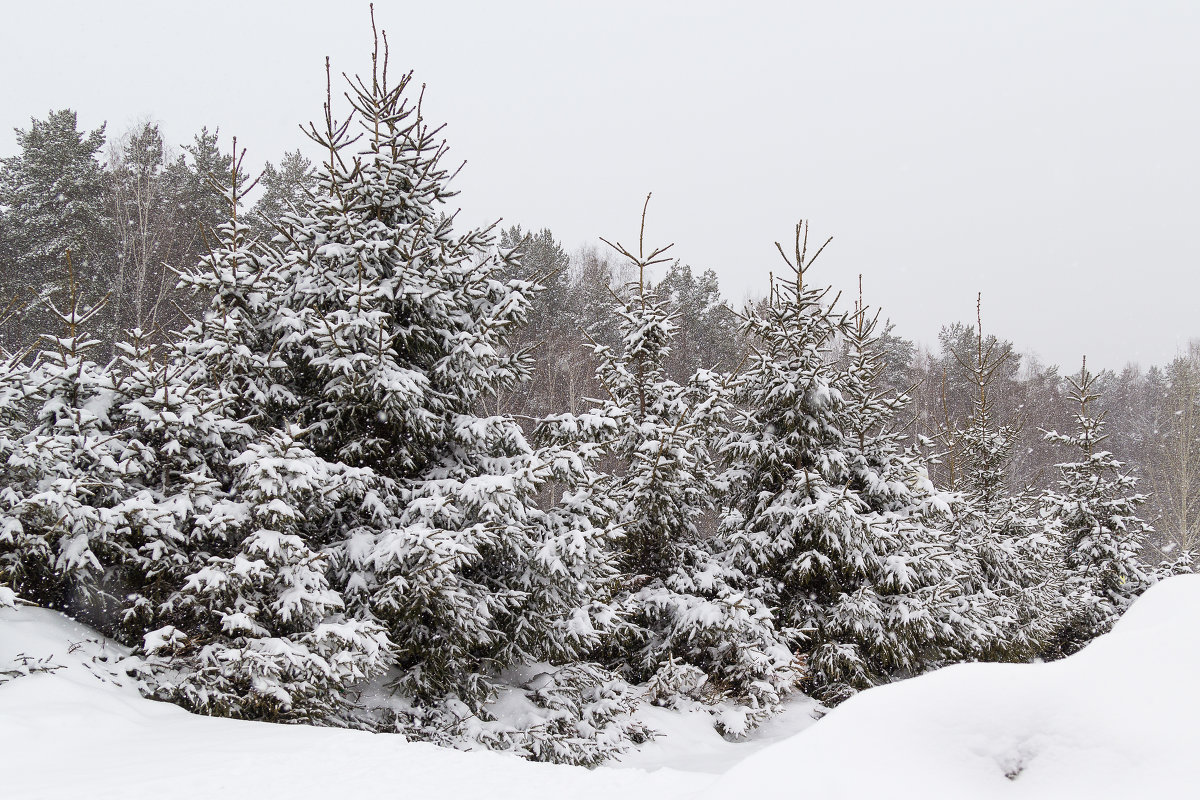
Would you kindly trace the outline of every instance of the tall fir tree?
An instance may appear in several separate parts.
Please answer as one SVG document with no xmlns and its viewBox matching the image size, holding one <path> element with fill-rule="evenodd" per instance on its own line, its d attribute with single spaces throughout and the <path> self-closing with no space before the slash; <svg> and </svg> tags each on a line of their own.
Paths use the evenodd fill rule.
<svg viewBox="0 0 1200 800">
<path fill-rule="evenodd" d="M 85 304 L 90 305 L 102 296 L 104 262 L 111 229 L 105 210 L 105 178 L 99 155 L 105 141 L 104 126 L 89 132 L 79 130 L 76 112 L 66 109 L 49 112 L 44 120 L 32 119 L 29 129 L 15 131 L 20 154 L 0 160 L 0 254 L 5 260 L 0 266 L 0 280 L 6 300 L 18 295 L 23 305 L 22 315 L 5 328 L 10 349 L 39 346 L 41 334 L 54 329 L 59 320 L 48 304 L 53 294 L 74 292 L 62 278 L 66 252 L 70 250 Z"/>
<path fill-rule="evenodd" d="M 504 277 L 513 252 L 496 249 L 490 228 L 456 233 L 444 203 L 452 197 L 445 145 L 411 96 L 411 72 L 392 81 L 384 38 L 377 38 L 371 75 L 350 82 L 351 117 L 338 123 L 327 101 L 324 126 L 309 131 L 328 156 L 316 172 L 317 189 L 301 213 L 280 219 L 273 266 L 286 290 L 274 300 L 280 395 L 292 398 L 278 411 L 303 425 L 315 456 L 374 474 L 375 516 L 340 525 L 340 539 L 329 547 L 348 606 L 357 618 L 379 621 L 395 645 L 392 704 L 401 729 L 426 738 L 486 717 L 504 670 L 542 661 L 567 668 L 599 640 L 593 617 L 613 575 L 606 540 L 612 533 L 588 494 L 587 459 L 529 445 L 517 420 L 481 414 L 498 390 L 514 388 L 527 374 L 527 358 L 507 346 L 527 313 L 532 283 Z M 553 479 L 580 487 L 542 506 L 540 496 Z M 598 672 L 576 670 L 578 680 L 593 680 Z M 587 692 L 577 686 L 576 700 L 585 705 Z"/>
</svg>

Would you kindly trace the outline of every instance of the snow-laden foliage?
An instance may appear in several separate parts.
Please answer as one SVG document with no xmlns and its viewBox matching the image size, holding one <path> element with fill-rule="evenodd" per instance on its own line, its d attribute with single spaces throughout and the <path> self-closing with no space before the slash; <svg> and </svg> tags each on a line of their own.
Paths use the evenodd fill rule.
<svg viewBox="0 0 1200 800">
<path fill-rule="evenodd" d="M 641 698 L 638 689 L 608 670 L 589 662 L 576 662 L 556 667 L 543 662 L 505 671 L 498 682 L 498 690 L 491 701 L 473 711 L 460 701 L 449 701 L 434 705 L 415 705 L 394 697 L 388 708 L 395 730 L 409 737 L 464 749 L 485 748 L 509 752 L 533 760 L 593 767 L 653 737 L 653 732 L 633 717 Z"/>
<path fill-rule="evenodd" d="M 1025 660 L 1041 653 L 1065 618 L 1062 596 L 1062 540 L 1056 524 L 1041 518 L 1034 495 L 1026 489 L 1010 490 L 1007 467 L 1018 432 L 1014 424 L 998 424 L 992 415 L 991 379 L 1010 354 L 985 345 L 980 325 L 974 362 L 969 365 L 977 394 L 972 414 L 966 426 L 945 431 L 956 487 L 961 493 L 954 526 L 954 550 L 974 565 L 959 578 L 964 593 L 988 623 L 977 642 L 976 657 L 986 660 Z"/>
<path fill-rule="evenodd" d="M 853 313 L 838 329 L 843 345 L 842 366 L 836 378 L 842 399 L 841 416 L 848 487 L 856 490 L 875 537 L 869 552 L 878 560 L 869 573 L 872 588 L 859 590 L 860 599 L 869 596 L 873 607 L 864 621 L 862 602 L 850 602 L 840 630 L 846 635 L 871 631 L 861 648 L 873 670 L 873 679 L 910 676 L 968 656 L 990 635 L 991 621 L 962 591 L 964 576 L 975 567 L 972 557 L 958 553 L 951 532 L 958 497 L 935 488 L 915 451 L 903 447 L 902 433 L 908 397 L 888 388 L 886 334 L 878 334 L 878 314 L 869 317 L 861 295 Z"/>
<path fill-rule="evenodd" d="M 709 712 L 726 738 L 744 737 L 798 688 L 832 704 L 868 687 L 966 659 L 1019 660 L 1070 653 L 1104 630 L 1157 575 L 1138 558 L 1145 534 L 1133 478 L 1104 450 L 1091 375 L 1076 383 L 1079 434 L 1047 438 L 1082 450 L 1040 508 L 1006 480 L 1016 429 L 998 423 L 990 394 L 1006 354 L 986 352 L 980 330 L 971 375 L 975 406 L 967 423 L 944 428 L 939 466 L 952 491 L 938 489 L 903 433 L 906 398 L 887 366 L 898 350 L 861 304 L 841 316 L 805 279 L 811 263 L 798 227 L 793 281 L 775 284 L 734 336 L 713 279 L 676 264 L 656 292 L 646 272 L 666 251 L 617 248 L 638 276 L 621 291 L 606 265 L 587 291 L 618 296 L 604 330 L 590 331 L 597 394 L 586 413 L 549 413 L 533 393 L 517 405 L 537 416 L 505 414 L 529 377 L 537 332 L 522 334 L 537 295 L 569 262 L 548 232 L 532 238 L 513 228 L 508 242 L 537 258 L 532 267 L 485 229 L 456 229 L 445 147 L 405 74 L 392 81 L 377 46 L 371 76 L 349 82 L 350 118 L 309 129 L 327 156 L 312 172 L 298 156 L 246 224 L 241 156 L 204 151 L 229 219 L 208 235 L 208 255 L 175 268 L 204 308 L 176 334 L 132 329 L 106 365 L 89 330 L 100 319 L 72 274 L 53 312 L 63 330 L 36 352 L 2 353 L 0 384 L 0 606 L 26 602 L 63 609 L 135 649 L 128 663 L 145 693 L 209 715 L 372 728 L 455 746 L 504 749 L 532 759 L 592 766 L 652 735 L 635 717 L 638 703 Z M 675 352 L 677 303 L 715 326 Z M 76 151 L 64 181 L 83 181 L 95 144 L 70 133 Z M 733 373 L 694 369 L 704 353 L 730 357 L 744 343 L 748 351 Z M 68 207 L 62 233 L 28 258 L 55 258 L 80 228 Z M 560 277 L 537 314 L 543 328 L 568 284 Z M 1192 569 L 1189 553 L 1156 572 Z"/>
<path fill-rule="evenodd" d="M 0 469 L 5 485 L 0 491 L 0 587 L 9 605 L 16 600 L 16 588 L 23 584 L 34 586 L 41 584 L 46 572 L 52 569 L 53 558 L 50 541 L 35 529 L 28 532 L 22 519 L 24 492 L 32 477 L 24 470 L 17 469 L 11 460 L 21 447 L 29 426 L 24 417 L 33 388 L 34 373 L 18 358 L 4 352 L 0 365 Z"/>
<path fill-rule="evenodd" d="M 252 445 L 229 465 L 236 472 L 226 499 L 211 509 L 209 523 L 222 529 L 224 543 L 166 604 L 167 617 L 178 622 L 146 634 L 145 647 L 154 676 L 153 693 L 202 713 L 271 720 L 330 721 L 345 709 L 347 688 L 383 671 L 391 644 L 380 624 L 345 617 L 342 597 L 328 585 L 328 556 L 314 547 L 330 526 L 329 509 L 338 507 L 347 492 L 362 497 L 369 474 L 320 460 L 297 439 L 298 431 L 277 432 Z"/>
<path fill-rule="evenodd" d="M 609 422 L 605 446 L 613 470 L 605 485 L 622 532 L 619 549 L 623 580 L 612 601 L 617 614 L 617 635 L 606 643 L 606 660 L 636 681 L 653 681 L 657 703 L 672 703 L 671 686 L 686 696 L 695 694 L 692 681 L 678 682 L 679 669 L 699 670 L 708 700 L 731 699 L 746 709 L 747 728 L 771 714 L 797 682 L 793 655 L 777 634 L 768 609 L 736 587 L 710 530 L 722 489 L 712 448 L 727 414 L 727 377 L 701 369 L 683 386 L 667 377 L 665 367 L 675 329 L 670 309 L 647 284 L 646 268 L 661 261 L 665 248 L 636 255 L 616 245 L 638 271 L 638 280 L 627 287 L 624 300 L 613 309 L 619 341 L 615 348 L 593 341 L 598 368 L 597 378 L 606 395 L 591 415 Z M 727 731 L 732 737 L 746 733 L 746 729 Z"/>
<path fill-rule="evenodd" d="M 44 348 L 27 368 L 12 356 L 5 362 L 4 387 L 3 484 L 0 494 L 0 565 L 5 583 L 29 601 L 71 612 L 104 627 L 120 599 L 110 591 L 109 570 L 123 561 L 124 545 L 119 513 L 115 510 L 126 490 L 126 466 L 119 440 L 113 436 L 110 414 L 114 396 L 112 375 L 92 358 L 98 342 L 87 335 L 84 325 L 99 312 L 100 305 L 84 306 L 74 271 L 69 269 L 67 295 L 51 303 L 50 309 L 63 328 L 60 336 L 45 336 Z"/>
<path fill-rule="evenodd" d="M 479 715 L 503 687 L 499 675 L 506 668 L 542 661 L 566 668 L 598 645 L 606 586 L 614 574 L 608 541 L 614 531 L 594 493 L 594 454 L 567 452 L 557 443 L 534 448 L 514 419 L 480 413 L 498 390 L 515 390 L 526 373 L 527 358 L 507 347 L 512 333 L 524 320 L 533 283 L 504 277 L 513 254 L 496 249 L 489 229 L 456 232 L 444 202 L 451 197 L 445 147 L 412 95 L 410 74 L 391 83 L 382 57 L 369 78 L 350 83 L 351 117 L 309 131 L 329 156 L 315 173 L 315 188 L 303 208 L 276 221 L 278 232 L 270 248 L 259 248 L 213 280 L 242 299 L 232 323 L 209 315 L 210 338 L 191 349 L 198 354 L 258 355 L 263 361 L 222 362 L 225 371 L 246 376 L 248 388 L 227 393 L 248 403 L 237 411 L 262 433 L 289 420 L 299 423 L 315 458 L 363 474 L 366 491 L 325 502 L 330 520 L 322 544 L 331 583 L 352 618 L 383 627 L 391 644 L 388 687 L 419 716 L 464 707 Z M 240 348 L 223 344 L 227 328 L 242 336 L 243 318 L 261 339 Z M 581 704 L 594 680 L 576 669 L 578 695 Z"/>
<path fill-rule="evenodd" d="M 771 299 L 746 319 L 745 329 L 754 346 L 737 386 L 738 418 L 722 448 L 730 463 L 728 479 L 733 492 L 720 529 L 731 561 L 751 596 L 771 609 L 782 635 L 805 659 L 805 685 L 817 696 L 831 703 L 897 675 L 912 674 L 960 656 L 976 625 L 970 604 L 960 597 L 956 582 L 963 569 L 937 527 L 950 511 L 946 499 L 933 490 L 918 462 L 901 450 L 891 429 L 899 402 L 878 386 L 879 359 L 864 308 L 850 318 L 835 316 L 826 302 L 826 291 L 803 283 L 812 260 L 805 252 L 806 231 L 798 227 L 793 281 L 774 286 Z M 831 351 L 841 336 L 849 343 L 845 366 L 834 365 Z"/>
<path fill-rule="evenodd" d="M 1153 530 L 1138 514 L 1138 508 L 1146 502 L 1146 496 L 1137 492 L 1137 479 L 1103 446 L 1107 439 L 1103 418 L 1091 412 L 1098 397 L 1095 375 L 1088 371 L 1085 364 L 1078 376 L 1070 378 L 1071 400 L 1078 404 L 1075 434 L 1045 433 L 1046 439 L 1073 448 L 1079 460 L 1058 465 L 1062 476 L 1056 488 L 1042 499 L 1049 518 L 1058 524 L 1065 544 L 1065 578 L 1063 586 L 1068 609 L 1065 624 L 1055 633 L 1054 654 L 1070 654 L 1097 636 L 1108 631 L 1119 616 L 1154 580 L 1152 570 L 1141 560 L 1144 543 Z"/>
<path fill-rule="evenodd" d="M 124 562 L 132 570 L 124 623 L 131 639 L 142 643 L 147 659 L 141 670 L 147 691 L 203 713 L 278 720 L 336 721 L 346 712 L 348 689 L 385 668 L 390 645 L 380 625 L 346 618 L 342 596 L 328 584 L 330 555 L 322 551 L 338 534 L 342 508 L 366 505 L 374 478 L 369 472 L 323 461 L 304 445 L 302 431 L 270 427 L 281 399 L 273 392 L 269 295 L 274 285 L 261 257 L 247 241 L 236 212 L 244 189 L 236 174 L 225 196 L 232 213 L 209 256 L 184 274 L 184 282 L 209 290 L 210 306 L 176 341 L 158 348 L 143 347 L 137 338 L 124 350 L 119 409 L 127 456 L 141 478 L 127 505 L 127 529 L 139 545 Z"/>
</svg>

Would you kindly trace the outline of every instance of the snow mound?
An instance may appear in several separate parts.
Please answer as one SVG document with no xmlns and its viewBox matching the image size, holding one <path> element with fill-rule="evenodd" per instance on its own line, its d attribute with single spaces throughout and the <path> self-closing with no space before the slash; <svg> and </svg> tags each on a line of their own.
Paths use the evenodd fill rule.
<svg viewBox="0 0 1200 800">
<path fill-rule="evenodd" d="M 965 664 L 869 691 L 846 702 L 811 729 L 748 758 L 724 774 L 709 796 L 781 796 L 836 798 L 1136 798 L 1193 796 L 1200 771 L 1194 748 L 1200 740 L 1200 686 L 1195 679 L 1195 665 L 1200 662 L 1200 575 L 1170 578 L 1147 591 L 1108 635 L 1100 638 L 1076 655 L 1059 662 L 1031 665 Z"/>
<path fill-rule="evenodd" d="M 760 740 L 741 745 L 713 741 L 704 715 L 694 715 L 695 731 L 682 717 L 657 719 L 669 735 L 624 765 L 593 770 L 525 762 L 504 754 L 459 752 L 361 732 L 244 722 L 193 716 L 174 706 L 144 700 L 121 674 L 125 652 L 59 615 L 38 609 L 0 609 L 0 795 L 9 800 L 44 798 L 222 798 L 226 800 L 374 796 L 465 798 L 655 798 L 805 797 L 838 798 L 1079 798 L 1191 796 L 1200 774 L 1193 752 L 1200 735 L 1200 688 L 1191 675 L 1200 659 L 1200 576 L 1183 576 L 1160 583 L 1135 604 L 1112 632 L 1064 662 L 1033 665 L 965 664 L 858 695 L 809 728 L 804 706 L 771 723 Z M 692 754 L 661 748 L 673 739 Z"/>
<path fill-rule="evenodd" d="M 128 653 L 99 637 L 95 632 L 54 612 L 29 607 L 0 609 L 0 799 L 5 800 L 163 800 L 245 800 L 373 797 L 488 798 L 492 800 L 668 798 L 695 793 L 711 781 L 713 776 L 665 769 L 649 773 L 636 769 L 586 769 L 528 762 L 514 756 L 488 752 L 465 753 L 422 743 L 407 743 L 401 736 L 294 725 L 278 725 L 196 716 L 172 705 L 144 699 L 121 673 L 120 662 Z M 6 679 L 9 669 L 27 674 Z"/>
</svg>

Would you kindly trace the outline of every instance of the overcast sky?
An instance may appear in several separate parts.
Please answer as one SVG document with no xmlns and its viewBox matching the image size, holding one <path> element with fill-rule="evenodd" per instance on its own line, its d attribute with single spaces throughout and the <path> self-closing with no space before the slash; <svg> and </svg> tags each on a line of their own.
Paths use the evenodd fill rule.
<svg viewBox="0 0 1200 800">
<path fill-rule="evenodd" d="M 676 244 L 678 258 L 718 273 L 726 295 L 764 294 L 768 271 L 781 266 L 772 242 L 789 239 L 796 219 L 811 219 L 814 235 L 835 237 L 813 278 L 849 289 L 863 273 L 868 303 L 882 307 L 906 336 L 931 343 L 944 322 L 973 319 L 976 291 L 984 292 L 984 327 L 1073 370 L 1085 352 L 1092 364 L 1162 363 L 1200 331 L 1200 102 L 1200 2 L 924 2 L 648 3 L 409 2 L 378 0 L 376 18 L 389 31 L 395 68 L 413 69 L 426 89 L 429 116 L 445 121 L 453 158 L 469 162 L 457 182 L 464 219 L 549 228 L 570 248 L 605 237 L 633 241 L 643 197 L 653 191 L 647 238 Z M 186 142 L 203 124 L 237 136 L 259 163 L 303 144 L 296 123 L 319 116 L 324 90 L 323 56 L 347 73 L 369 70 L 370 34 L 366 2 L 42 2 L 0 10 L 0 155 L 15 152 L 13 130 L 53 108 L 75 108 L 83 126 L 119 133 L 140 117 L 159 121 L 169 142 Z"/>
</svg>

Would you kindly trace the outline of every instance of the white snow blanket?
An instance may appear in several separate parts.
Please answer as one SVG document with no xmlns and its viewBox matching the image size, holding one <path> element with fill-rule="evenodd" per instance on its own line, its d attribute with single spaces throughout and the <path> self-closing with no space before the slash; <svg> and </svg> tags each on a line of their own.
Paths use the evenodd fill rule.
<svg viewBox="0 0 1200 800">
<path fill-rule="evenodd" d="M 703 716 L 669 719 L 670 712 L 653 708 L 651 720 L 669 734 L 619 765 L 592 770 L 530 763 L 503 754 L 453 751 L 360 732 L 232 721 L 194 716 L 169 705 L 143 700 L 121 675 L 122 650 L 98 642 L 93 632 L 51 612 L 30 608 L 0 610 L 0 741 L 0 798 L 243 800 L 356 797 L 622 800 L 686 798 L 1083 798 L 1194 797 L 1200 782 L 1200 684 L 1194 675 L 1200 660 L 1200 576 L 1184 576 L 1159 584 L 1138 601 L 1112 632 L 1065 662 L 1031 665 L 966 664 L 860 694 L 813 725 L 804 705 L 767 726 L 751 743 L 728 744 L 711 732 Z"/>
</svg>

